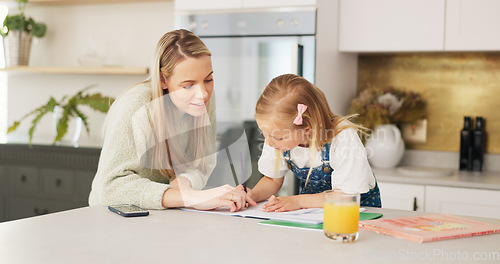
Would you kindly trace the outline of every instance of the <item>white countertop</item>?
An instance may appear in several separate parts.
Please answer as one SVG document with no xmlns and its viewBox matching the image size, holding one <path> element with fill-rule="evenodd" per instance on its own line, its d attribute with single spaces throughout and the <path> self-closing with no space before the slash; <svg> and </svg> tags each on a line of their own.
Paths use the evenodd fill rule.
<svg viewBox="0 0 500 264">
<path fill-rule="evenodd" d="M 471 259 L 493 253 L 499 256 L 500 234 L 472 237 L 426 243 L 421 244 L 361 229 L 359 241 L 351 244 L 338 244 L 327 239 L 321 231 L 291 229 L 257 224 L 262 220 L 175 210 L 152 211 L 147 217 L 127 218 L 116 215 L 103 206 L 92 206 L 48 215 L 0 223 L 0 262 L 12 264 L 21 263 L 70 263 L 74 264 L 123 263 L 298 263 L 446 263 L 472 263 Z M 416 212 L 386 209 L 368 208 L 367 212 L 382 212 L 385 217 L 397 217 L 421 214 Z M 500 223 L 499 219 L 481 219 L 488 222 Z M 498 263 L 498 259 L 485 263 Z"/>
<path fill-rule="evenodd" d="M 373 168 L 373 171 L 376 177 L 379 182 L 386 182 L 401 183 L 425 185 L 432 185 L 453 187 L 474 188 L 481 189 L 500 190 L 500 172 L 474 172 L 451 170 L 451 175 L 447 176 L 434 177 L 416 176 L 411 176 L 403 174 L 395 168 L 391 169 L 381 169 Z"/>
</svg>

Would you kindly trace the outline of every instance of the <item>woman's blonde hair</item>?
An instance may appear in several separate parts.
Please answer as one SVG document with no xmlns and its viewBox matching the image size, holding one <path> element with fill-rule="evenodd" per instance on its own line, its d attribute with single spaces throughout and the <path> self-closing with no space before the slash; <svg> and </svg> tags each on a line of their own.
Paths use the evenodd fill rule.
<svg viewBox="0 0 500 264">
<path fill-rule="evenodd" d="M 200 117 L 189 116 L 188 119 L 194 129 L 187 131 L 188 135 L 188 147 L 182 146 L 172 137 L 179 134 L 178 127 L 179 121 L 183 113 L 177 113 L 167 106 L 165 103 L 172 105 L 162 81 L 167 81 L 172 75 L 176 66 L 187 58 L 198 58 L 204 56 L 211 56 L 211 53 L 199 37 L 187 30 L 181 29 L 166 33 L 159 41 L 156 48 L 152 65 L 150 72 L 150 79 L 145 82 L 149 82 L 152 90 L 152 101 L 151 118 L 157 138 L 160 143 L 156 144 L 151 156 L 153 168 L 158 168 L 161 174 L 171 180 L 176 177 L 175 169 L 186 170 L 193 167 L 201 168 L 203 173 L 208 173 L 208 169 L 205 163 L 205 158 L 210 150 L 207 150 L 208 146 L 214 146 L 215 137 L 214 129 L 206 125 L 211 122 L 206 114 Z M 208 113 L 211 105 L 207 104 Z M 161 98 L 165 95 L 166 98 Z"/>
<path fill-rule="evenodd" d="M 311 159 L 314 160 L 314 156 L 326 143 L 331 142 L 333 138 L 343 130 L 350 127 L 357 128 L 360 127 L 349 121 L 350 116 L 343 117 L 335 114 L 331 111 L 325 96 L 323 92 L 313 84 L 304 78 L 294 74 L 285 74 L 274 78 L 265 88 L 256 105 L 256 119 L 264 119 L 280 128 L 292 130 L 310 128 L 308 136 Z M 300 126 L 293 123 L 298 114 L 297 108 L 298 104 L 303 104 L 307 106 L 307 110 L 302 115 L 303 122 Z M 312 169 L 312 165 L 307 178 L 308 180 Z M 282 154 L 277 153 L 277 156 Z"/>
</svg>

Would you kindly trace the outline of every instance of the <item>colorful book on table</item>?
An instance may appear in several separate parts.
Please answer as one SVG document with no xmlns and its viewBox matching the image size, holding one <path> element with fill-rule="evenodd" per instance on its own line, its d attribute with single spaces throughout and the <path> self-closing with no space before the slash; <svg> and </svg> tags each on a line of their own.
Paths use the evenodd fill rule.
<svg viewBox="0 0 500 264">
<path fill-rule="evenodd" d="M 364 221 L 360 221 L 360 227 L 366 229 L 389 235 L 422 243 L 434 241 L 492 234 L 500 232 L 500 225 L 478 221 L 456 216 L 443 214 L 427 214 L 425 215 L 395 218 L 388 218 Z"/>
</svg>

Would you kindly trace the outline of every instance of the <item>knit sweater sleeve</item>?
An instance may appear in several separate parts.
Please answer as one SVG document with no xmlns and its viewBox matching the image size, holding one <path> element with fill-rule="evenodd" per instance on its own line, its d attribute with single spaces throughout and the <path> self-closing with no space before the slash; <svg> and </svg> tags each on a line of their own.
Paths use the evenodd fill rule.
<svg viewBox="0 0 500 264">
<path fill-rule="evenodd" d="M 151 95 L 148 85 L 138 85 L 127 92 L 114 103 L 108 114 L 105 135 L 97 172 L 92 184 L 92 189 L 89 198 L 89 205 L 106 205 L 130 203 L 148 209 L 165 209 L 162 205 L 163 194 L 170 186 L 167 179 L 156 170 L 143 167 L 140 163 L 140 158 L 138 154 L 138 149 L 147 143 L 134 136 L 134 127 L 142 126 L 141 122 L 147 121 L 148 116 L 141 116 L 140 109 L 151 100 Z"/>
</svg>

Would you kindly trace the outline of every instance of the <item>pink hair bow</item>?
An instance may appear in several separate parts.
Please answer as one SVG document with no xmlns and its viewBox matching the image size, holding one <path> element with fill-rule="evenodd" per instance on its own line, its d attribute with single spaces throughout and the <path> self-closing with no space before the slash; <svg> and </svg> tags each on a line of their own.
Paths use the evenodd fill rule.
<svg viewBox="0 0 500 264">
<path fill-rule="evenodd" d="M 297 106 L 298 114 L 296 118 L 294 119 L 293 123 L 296 125 L 302 125 L 303 121 L 302 114 L 307 110 L 307 106 L 303 104 L 298 104 Z"/>
</svg>

